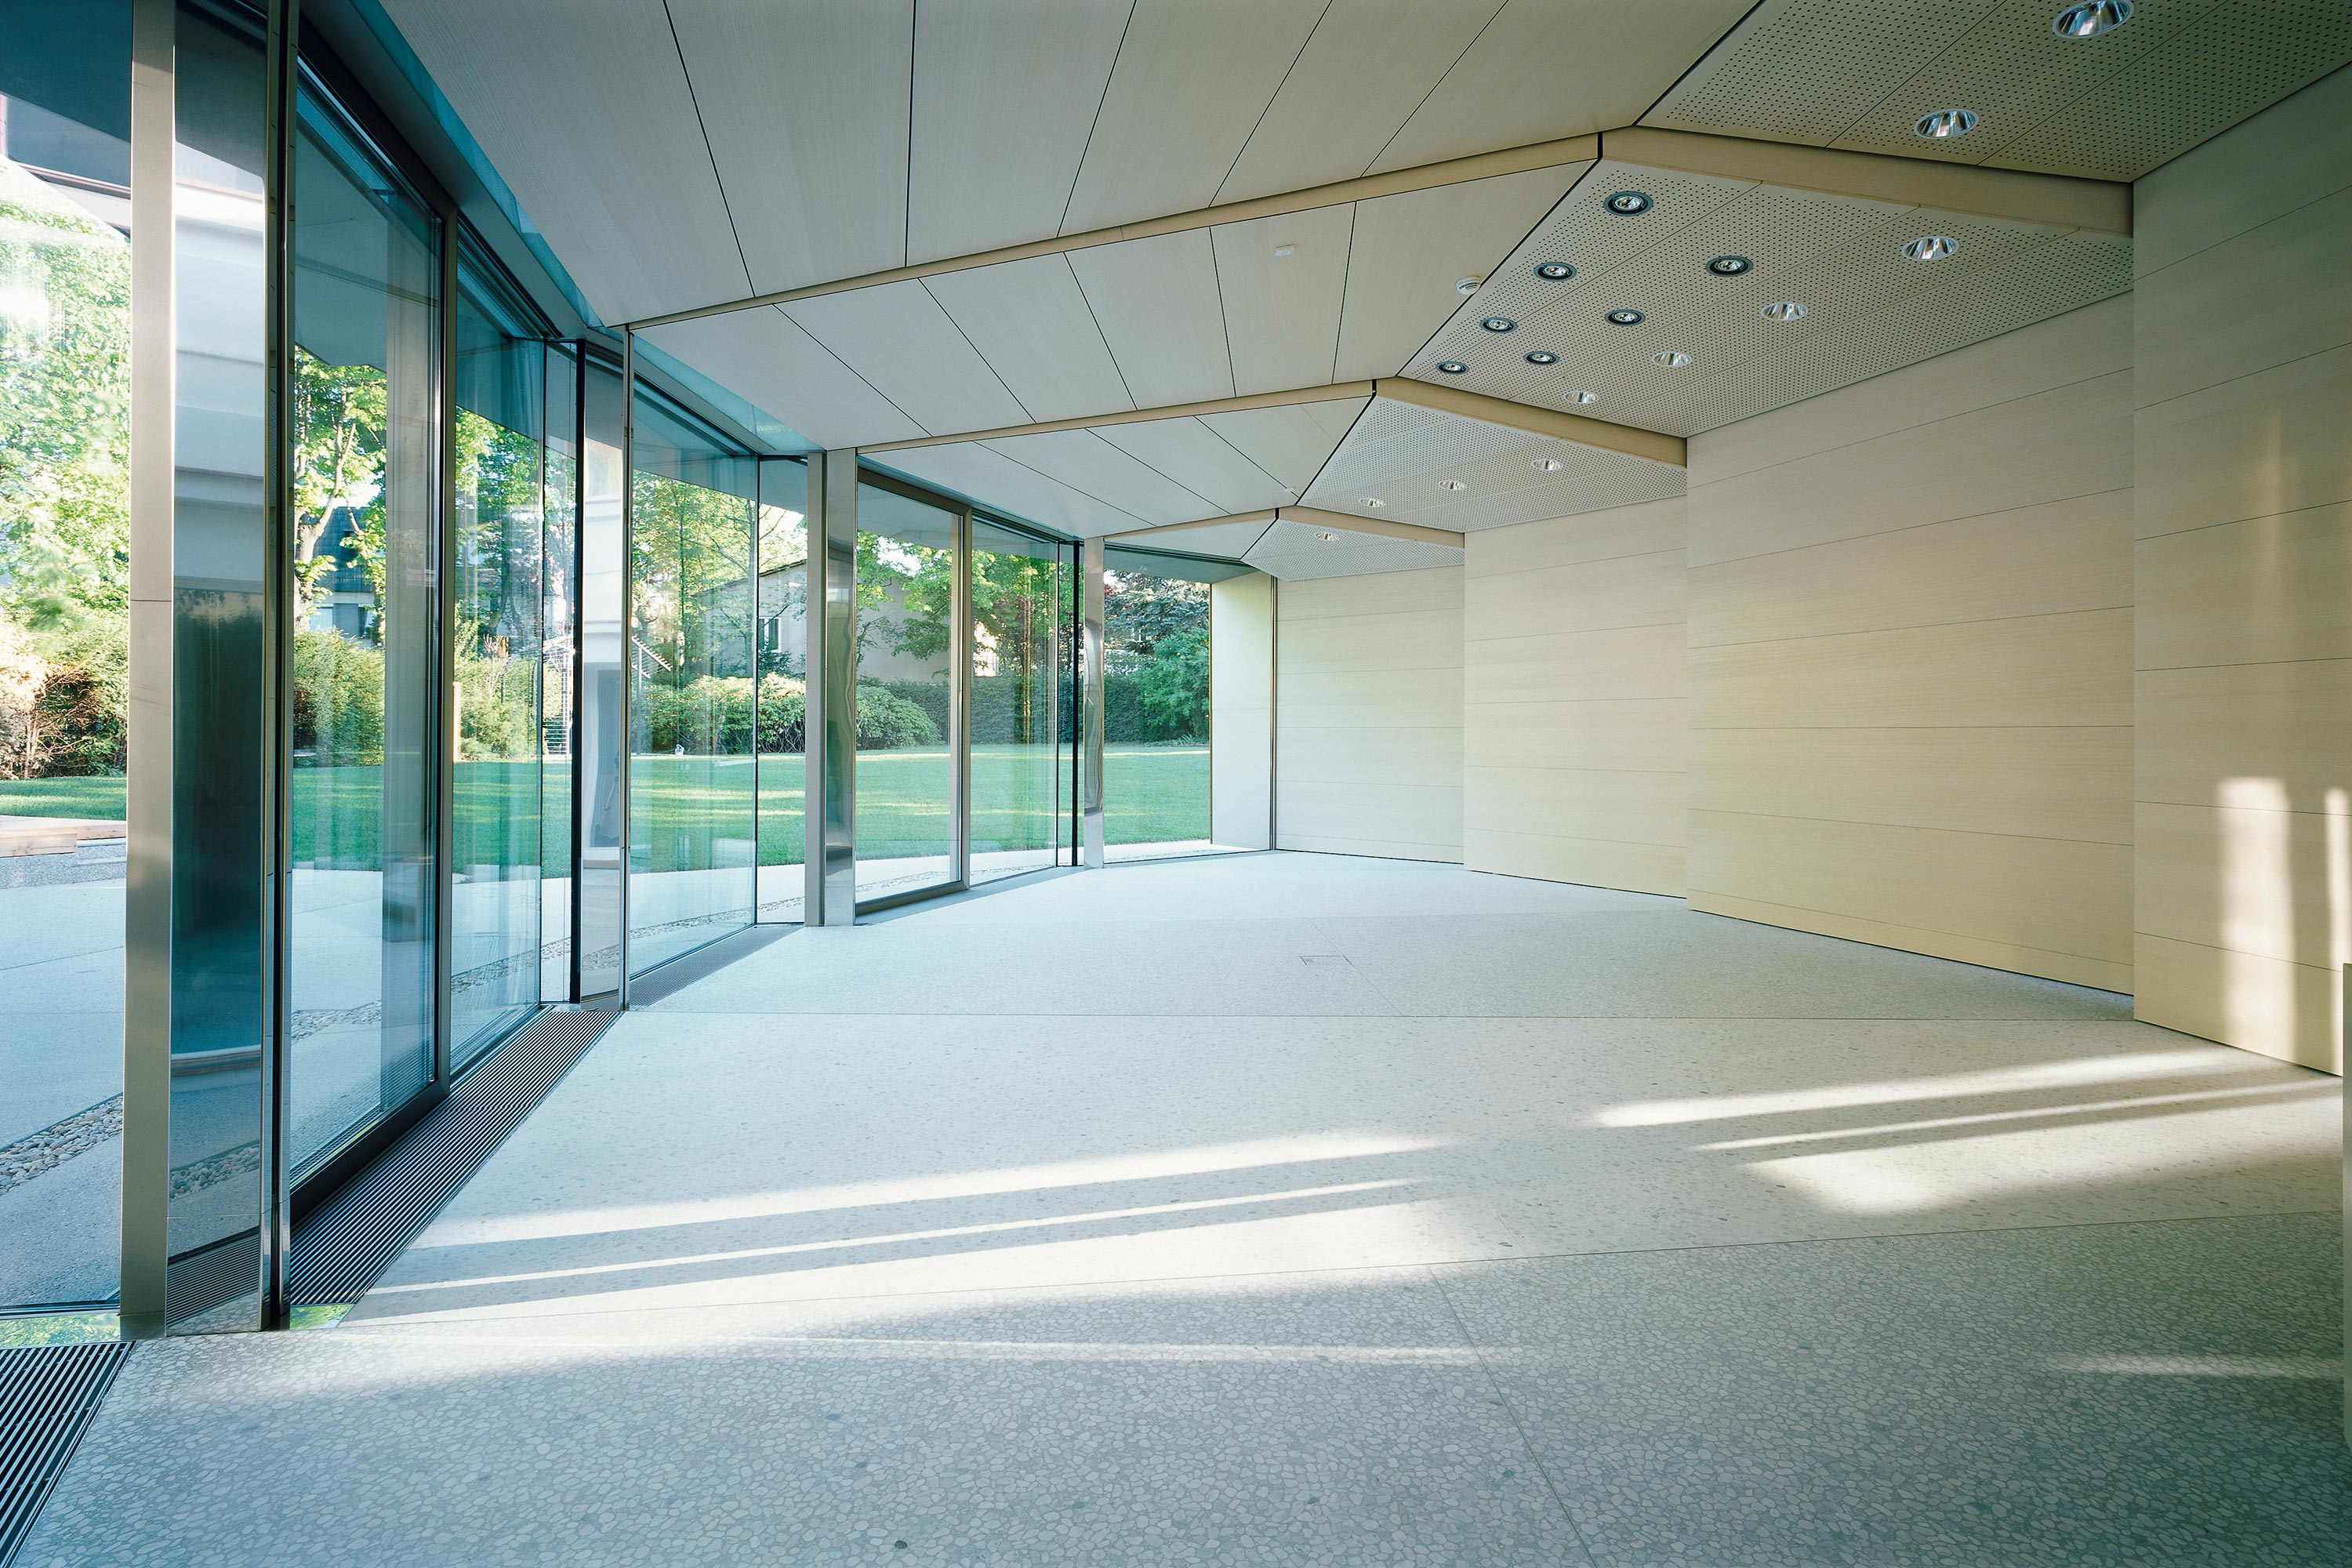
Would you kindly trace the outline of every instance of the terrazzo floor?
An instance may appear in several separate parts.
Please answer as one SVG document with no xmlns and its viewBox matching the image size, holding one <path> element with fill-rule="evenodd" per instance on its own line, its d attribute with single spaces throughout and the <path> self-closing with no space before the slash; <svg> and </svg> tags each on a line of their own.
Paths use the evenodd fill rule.
<svg viewBox="0 0 2352 1568">
<path fill-rule="evenodd" d="M 1055 877 L 776 942 L 621 1020 L 350 1315 L 331 1329 L 151 1342 L 133 1354 L 19 1560 L 22 1563 L 541 1563 L 2293 1564 L 2352 1563 L 2352 1465 L 2341 1440 L 2339 1082 L 2133 1022 L 2116 996 L 1688 912 L 1678 901 L 1363 859 L 1258 854 Z"/>
</svg>

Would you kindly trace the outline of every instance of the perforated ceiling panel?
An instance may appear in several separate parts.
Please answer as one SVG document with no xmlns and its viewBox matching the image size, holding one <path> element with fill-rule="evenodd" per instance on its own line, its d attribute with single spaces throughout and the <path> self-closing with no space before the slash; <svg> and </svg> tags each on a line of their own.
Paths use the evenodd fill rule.
<svg viewBox="0 0 2352 1568">
<path fill-rule="evenodd" d="M 2128 22 L 2098 38 L 2060 38 L 2051 26 L 2064 0 L 1956 0 L 1892 8 L 1880 0 L 1766 0 L 1643 119 L 1652 125 L 2128 182 L 2352 59 L 2352 6 L 2342 0 L 2138 0 Z M 1953 140 L 1922 140 L 1913 128 L 1922 115 L 1963 107 L 1978 116 L 1974 129 Z"/>
<path fill-rule="evenodd" d="M 1279 579 L 1302 579 L 1365 574 L 1462 564 L 1465 552 L 1459 548 L 1316 527 L 1286 519 L 1276 521 L 1243 560 Z"/>
<path fill-rule="evenodd" d="M 1681 468 L 1544 437 L 1491 423 L 1377 398 L 1308 491 L 1307 503 L 1328 510 L 1464 531 L 1562 516 L 1682 494 L 1685 477 Z"/>
<path fill-rule="evenodd" d="M 1603 162 L 1462 308 L 1407 371 L 1413 378 L 1685 437 L 1884 373 L 2129 289 L 2131 245 L 2123 238 Z M 1904 244 L 1926 233 L 1958 239 L 1955 255 L 1926 263 L 1906 258 Z M 1633 216 L 1609 212 L 1606 198 L 1626 188 L 1650 195 L 1654 205 Z M 1543 262 L 1567 262 L 1579 269 L 1570 280 L 1547 281 L 1533 270 Z M 1801 320 L 1767 320 L 1762 308 L 1782 300 L 1804 305 Z M 1749 269 L 1727 278 L 1707 270 L 1723 255 L 1748 258 Z M 1639 310 L 1639 324 L 1612 324 L 1610 311 Z M 1515 321 L 1511 332 L 1485 331 L 1489 316 Z M 1657 354 L 1687 354 L 1686 365 L 1661 365 Z M 1528 364 L 1528 352 L 1558 355 L 1552 364 Z M 1444 361 L 1465 365 L 1464 374 L 1439 373 Z"/>
</svg>

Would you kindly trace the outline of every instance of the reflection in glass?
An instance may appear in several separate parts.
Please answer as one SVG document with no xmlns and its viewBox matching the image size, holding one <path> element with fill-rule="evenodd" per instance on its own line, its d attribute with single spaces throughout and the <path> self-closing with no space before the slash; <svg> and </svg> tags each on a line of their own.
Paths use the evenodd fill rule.
<svg viewBox="0 0 2352 1568">
<path fill-rule="evenodd" d="M 544 483 L 543 487 L 541 698 L 541 750 L 540 813 L 542 850 L 540 997 L 546 1004 L 571 1000 L 573 777 L 577 721 L 578 500 L 579 497 L 578 374 L 576 353 L 570 344 L 550 343 L 546 354 Z"/>
<path fill-rule="evenodd" d="M 433 1074 L 435 739 L 437 703 L 436 416 L 440 325 L 438 220 L 307 85 L 301 96 L 296 153 L 294 491 L 290 671 L 293 717 L 289 1157 L 297 1176 L 324 1162 L 427 1085 Z"/>
<path fill-rule="evenodd" d="M 755 605 L 751 553 L 760 466 L 653 396 L 641 393 L 636 412 L 631 518 L 629 858 L 627 902 L 631 973 L 639 973 L 751 922 L 755 898 L 755 761 L 751 731 Z"/>
<path fill-rule="evenodd" d="M 759 920 L 795 923 L 803 918 L 805 887 L 805 681 L 808 545 L 806 521 L 807 468 L 798 460 L 776 458 L 761 463 L 758 616 L 756 646 L 759 677 Z"/>
<path fill-rule="evenodd" d="M 1248 569 L 1115 548 L 1107 552 L 1104 579 L 1104 808 L 1107 858 L 1131 858 L 1211 851 L 1210 583 Z"/>
<path fill-rule="evenodd" d="M 970 881 L 975 883 L 1057 864 L 1066 796 L 1059 649 L 1065 645 L 1069 606 L 1067 548 L 976 518 L 971 527 L 971 683 Z"/>
<path fill-rule="evenodd" d="M 453 687 L 451 810 L 450 1012 L 453 1069 L 461 1068 L 537 1007 L 541 990 L 541 916 L 542 864 L 562 869 L 569 855 L 542 844 L 541 773 L 544 573 L 542 527 L 546 351 L 524 306 L 469 255 L 461 257 L 457 318 Z"/>
<path fill-rule="evenodd" d="M 0 1307 L 104 1301 L 117 1284 L 122 1063 L 125 711 L 128 637 L 130 291 L 127 5 L 106 25 L 29 31 L 0 44 L 15 55 L 0 109 Z"/>
<path fill-rule="evenodd" d="M 576 931 L 578 996 L 583 999 L 610 994 L 620 985 L 623 811 L 622 795 L 625 566 L 623 556 L 622 420 L 621 377 L 610 366 L 590 359 L 583 370 L 578 514 L 581 595 L 581 640 L 574 797 L 579 816 Z"/>
<path fill-rule="evenodd" d="M 953 765 L 950 752 L 954 543 L 959 514 L 875 485 L 859 484 L 856 556 L 856 840 L 858 898 L 884 897 L 953 880 Z"/>
</svg>

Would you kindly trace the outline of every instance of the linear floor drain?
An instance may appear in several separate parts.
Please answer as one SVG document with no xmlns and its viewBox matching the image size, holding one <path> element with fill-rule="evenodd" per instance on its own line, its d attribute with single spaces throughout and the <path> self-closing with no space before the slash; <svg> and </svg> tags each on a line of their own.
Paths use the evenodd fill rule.
<svg viewBox="0 0 2352 1568">
<path fill-rule="evenodd" d="M 58 1345 L 22 1346 L 0 1349 L 0 1565 L 11 1561 L 131 1347 L 126 1342 L 111 1342 Z"/>
<path fill-rule="evenodd" d="M 446 1098 L 423 1117 L 405 1137 L 309 1217 L 294 1239 L 289 1261 L 289 1300 L 296 1307 L 354 1301 L 588 1049 L 618 1015 L 609 1011 L 567 1010 L 543 1013 L 459 1079 Z"/>
</svg>

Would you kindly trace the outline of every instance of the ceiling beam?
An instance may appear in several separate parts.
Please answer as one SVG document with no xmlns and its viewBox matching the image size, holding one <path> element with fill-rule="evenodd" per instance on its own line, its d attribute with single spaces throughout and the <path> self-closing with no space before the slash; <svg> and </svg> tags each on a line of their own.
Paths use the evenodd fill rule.
<svg viewBox="0 0 2352 1568">
<path fill-rule="evenodd" d="M 1227 525 L 1289 521 L 1323 530 L 1402 540 L 1454 548 L 1464 547 L 1463 533 L 1389 520 L 1357 517 L 1299 505 L 1276 508 L 1123 531 L 1104 536 L 1108 542 L 1172 541 L 1183 534 Z"/>
<path fill-rule="evenodd" d="M 1671 130 L 1635 127 L 1601 132 L 1601 156 L 1608 161 L 1759 184 L 1865 201 L 1895 203 L 2009 222 L 2126 237 L 2132 234 L 2132 186 L 2125 184 Z"/>
<path fill-rule="evenodd" d="M 859 447 L 862 452 L 877 453 L 1038 434 L 1157 421 L 1188 416 L 1369 397 L 1374 395 L 1375 383 L 1362 381 L 1203 401 L 1147 409 L 1117 412 L 985 430 L 940 435 Z"/>
<path fill-rule="evenodd" d="M 639 330 L 743 310 L 1119 242 L 1310 210 L 1544 168 L 1594 162 L 1599 157 L 1600 138 L 1585 135 L 1470 156 L 1066 236 L 912 265 L 646 318 L 625 324 Z"/>
<path fill-rule="evenodd" d="M 1686 445 L 1682 437 L 1553 410 L 1404 377 L 1381 377 L 1372 384 L 1378 397 L 1588 447 L 1675 467 L 1686 467 Z"/>
</svg>

